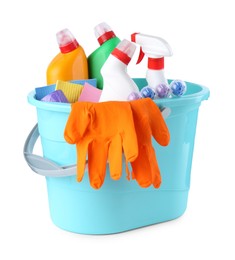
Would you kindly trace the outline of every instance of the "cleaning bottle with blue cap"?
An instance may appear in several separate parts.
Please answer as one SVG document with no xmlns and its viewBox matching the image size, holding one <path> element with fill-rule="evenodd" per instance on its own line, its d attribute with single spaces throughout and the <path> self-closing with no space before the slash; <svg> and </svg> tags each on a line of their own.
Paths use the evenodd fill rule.
<svg viewBox="0 0 235 260">
<path fill-rule="evenodd" d="M 146 79 L 149 87 L 156 91 L 159 84 L 169 85 L 168 84 L 166 77 L 165 79 L 164 70 L 164 57 L 172 56 L 172 51 L 170 45 L 163 39 L 159 37 L 138 33 L 133 33 L 131 36 L 131 41 L 136 43 L 141 46 L 140 47 L 140 52 L 137 64 L 141 62 L 145 54 L 148 58 L 148 69 L 146 75 Z"/>
</svg>

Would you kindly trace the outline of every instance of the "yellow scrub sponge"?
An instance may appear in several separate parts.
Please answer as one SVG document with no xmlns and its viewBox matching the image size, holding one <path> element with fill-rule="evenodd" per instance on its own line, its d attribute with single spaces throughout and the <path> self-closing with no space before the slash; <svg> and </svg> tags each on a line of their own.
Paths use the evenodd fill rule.
<svg viewBox="0 0 235 260">
<path fill-rule="evenodd" d="M 83 89 L 83 85 L 79 84 L 77 84 L 60 80 L 57 80 L 56 85 L 56 90 L 60 90 L 63 91 L 63 92 L 67 99 L 68 99 L 69 103 L 73 103 L 77 101 L 80 96 L 81 93 Z"/>
</svg>

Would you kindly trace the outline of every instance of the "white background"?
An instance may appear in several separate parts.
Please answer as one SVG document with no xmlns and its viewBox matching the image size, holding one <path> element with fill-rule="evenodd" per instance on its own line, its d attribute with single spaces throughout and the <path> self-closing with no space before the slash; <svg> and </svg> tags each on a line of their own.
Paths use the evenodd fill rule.
<svg viewBox="0 0 235 260">
<path fill-rule="evenodd" d="M 235 201 L 234 140 L 234 108 L 235 40 L 234 33 L 235 15 L 232 0 L 212 1 L 199 0 L 195 1 L 173 0 L 156 1 L 146 0 L 139 4 L 140 1 L 81 1 L 70 0 L 62 1 L 31 1 L 27 0 L 15 1 L 1 1 L 0 8 L 1 12 L 0 19 L 1 36 L 0 41 L 0 103 L 1 122 L 0 134 L 1 162 L 0 201 L 0 236 L 1 240 L 0 259 L 103 259 L 159 259 L 163 260 L 214 259 L 235 259 L 234 239 L 235 229 Z M 50 61 L 58 53 L 58 48 L 55 36 L 56 32 L 64 28 L 69 28 L 88 55 L 99 46 L 93 34 L 93 26 L 105 20 L 120 38 L 128 38 L 132 32 L 140 32 L 160 36 L 167 40 L 173 49 L 174 55 L 165 61 L 165 73 L 168 78 L 178 78 L 207 86 L 211 92 L 209 100 L 202 103 L 199 112 L 192 170 L 191 185 L 187 209 L 184 215 L 177 220 L 115 235 L 103 236 L 94 236 L 74 234 L 58 229 L 50 220 L 45 179 L 33 173 L 24 162 L 22 151 L 24 142 L 29 132 L 36 122 L 36 109 L 27 103 L 27 94 L 36 87 L 46 85 L 46 68 Z M 135 65 L 137 52 L 129 66 L 129 72 L 132 77 L 145 77 L 146 60 L 139 65 Z"/>
</svg>

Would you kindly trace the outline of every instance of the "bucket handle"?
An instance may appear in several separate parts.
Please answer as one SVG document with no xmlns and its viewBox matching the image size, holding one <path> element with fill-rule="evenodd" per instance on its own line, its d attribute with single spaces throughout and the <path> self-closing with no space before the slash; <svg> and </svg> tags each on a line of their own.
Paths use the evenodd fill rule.
<svg viewBox="0 0 235 260">
<path fill-rule="evenodd" d="M 29 134 L 25 142 L 23 151 L 24 157 L 27 163 L 32 170 L 38 174 L 41 175 L 48 177 L 64 177 L 76 175 L 76 163 L 75 165 L 65 166 L 60 166 L 52 161 L 46 158 L 44 158 L 38 155 L 33 154 L 33 149 L 38 138 L 39 137 L 38 124 L 36 124 Z"/>
<path fill-rule="evenodd" d="M 25 142 L 23 151 L 24 157 L 27 163 L 32 170 L 38 174 L 47 177 L 66 177 L 76 175 L 76 173 L 77 165 L 64 166 L 60 166 L 54 162 L 48 159 L 38 155 L 33 154 L 33 150 L 37 140 L 39 136 L 38 125 L 39 124 L 36 124 L 29 134 Z M 171 112 L 170 108 L 162 107 L 163 108 L 160 107 L 161 112 L 164 119 L 165 119 L 169 116 Z"/>
</svg>

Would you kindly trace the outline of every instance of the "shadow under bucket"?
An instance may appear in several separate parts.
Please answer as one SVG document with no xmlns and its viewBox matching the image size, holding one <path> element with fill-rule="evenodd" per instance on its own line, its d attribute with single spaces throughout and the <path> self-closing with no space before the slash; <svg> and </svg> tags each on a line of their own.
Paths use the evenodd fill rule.
<svg viewBox="0 0 235 260">
<path fill-rule="evenodd" d="M 70 104 L 41 102 L 35 99 L 35 91 L 30 92 L 28 96 L 28 102 L 37 108 L 38 126 L 31 134 L 26 141 L 25 156 L 26 160 L 32 169 L 39 166 L 46 177 L 50 213 L 53 223 L 62 229 L 82 234 L 110 234 L 129 230 L 174 219 L 182 215 L 186 209 L 190 184 L 190 178 L 198 111 L 201 102 L 209 97 L 209 88 L 193 83 L 187 82 L 187 92 L 181 97 L 159 99 L 155 101 L 158 106 L 168 108 L 172 111 L 166 121 L 171 137 L 170 144 L 166 147 L 162 147 L 153 140 L 155 150 L 162 177 L 162 183 L 160 189 L 150 188 L 141 188 L 135 180 L 128 181 L 126 177 L 125 164 L 123 163 L 122 178 L 117 181 L 111 180 L 108 167 L 104 184 L 99 190 L 94 190 L 90 185 L 87 171 L 81 183 L 76 182 L 76 166 L 68 173 L 62 171 L 69 165 L 76 165 L 77 158 L 75 145 L 68 144 L 64 139 L 64 130 L 71 108 Z M 44 159 L 31 153 L 39 133 L 40 135 Z M 52 160 L 52 169 L 58 167 L 57 175 L 50 175 L 48 170 L 43 169 L 44 160 Z M 140 89 L 146 85 L 146 79 L 134 79 Z M 34 167 L 30 162 L 34 158 Z"/>
</svg>

